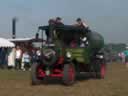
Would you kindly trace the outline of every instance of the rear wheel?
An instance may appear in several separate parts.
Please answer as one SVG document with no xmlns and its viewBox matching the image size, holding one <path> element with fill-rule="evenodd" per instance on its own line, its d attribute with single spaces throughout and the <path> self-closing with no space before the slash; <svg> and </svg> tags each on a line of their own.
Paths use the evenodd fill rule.
<svg viewBox="0 0 128 96">
<path fill-rule="evenodd" d="M 63 76 L 62 80 L 63 78 L 63 83 L 66 85 L 72 85 L 75 81 L 76 74 L 74 65 L 72 64 L 65 64 L 63 70 Z"/>
<path fill-rule="evenodd" d="M 33 62 L 31 69 L 31 73 L 32 85 L 36 85 L 41 84 L 43 78 L 40 78 L 39 76 L 41 72 L 42 68 L 41 65 L 36 62 L 34 64 Z"/>
</svg>

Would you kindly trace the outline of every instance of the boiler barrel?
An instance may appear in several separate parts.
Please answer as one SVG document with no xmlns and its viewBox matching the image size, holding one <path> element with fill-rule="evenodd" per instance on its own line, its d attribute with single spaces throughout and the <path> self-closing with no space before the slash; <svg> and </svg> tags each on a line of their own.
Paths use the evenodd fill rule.
<svg viewBox="0 0 128 96">
<path fill-rule="evenodd" d="M 94 50 L 98 51 L 102 48 L 104 47 L 104 39 L 99 33 L 95 32 L 91 32 L 87 35 L 89 35 L 89 39 L 91 48 Z"/>
</svg>

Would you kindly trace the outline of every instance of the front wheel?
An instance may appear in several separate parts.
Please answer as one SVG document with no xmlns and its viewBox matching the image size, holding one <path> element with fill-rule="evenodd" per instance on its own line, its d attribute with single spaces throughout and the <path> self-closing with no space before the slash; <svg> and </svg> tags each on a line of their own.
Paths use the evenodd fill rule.
<svg viewBox="0 0 128 96">
<path fill-rule="evenodd" d="M 63 70 L 63 78 L 62 79 L 64 84 L 67 85 L 72 85 L 75 81 L 76 74 L 74 65 L 72 64 L 65 64 Z"/>
<path fill-rule="evenodd" d="M 31 75 L 32 85 L 36 85 L 41 84 L 42 80 L 38 77 L 40 69 L 41 70 L 42 70 L 40 64 L 39 64 L 36 62 L 32 64 L 31 69 Z"/>
<path fill-rule="evenodd" d="M 106 65 L 104 63 L 100 62 L 97 63 L 99 64 L 95 65 L 98 67 L 96 71 L 96 78 L 103 79 L 104 79 L 106 72 Z"/>
</svg>

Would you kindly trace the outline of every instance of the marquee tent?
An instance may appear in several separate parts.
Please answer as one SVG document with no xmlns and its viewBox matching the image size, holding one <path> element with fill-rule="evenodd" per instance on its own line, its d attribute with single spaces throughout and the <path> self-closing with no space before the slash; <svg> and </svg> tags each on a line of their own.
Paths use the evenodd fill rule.
<svg viewBox="0 0 128 96">
<path fill-rule="evenodd" d="M 15 44 L 14 43 L 9 41 L 9 40 L 2 38 L 0 38 L 0 47 L 15 47 Z"/>
</svg>

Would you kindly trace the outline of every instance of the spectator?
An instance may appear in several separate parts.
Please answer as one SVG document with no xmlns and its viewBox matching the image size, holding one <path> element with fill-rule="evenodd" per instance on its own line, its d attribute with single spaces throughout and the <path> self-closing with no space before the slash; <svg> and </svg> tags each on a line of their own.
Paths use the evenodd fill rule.
<svg viewBox="0 0 128 96">
<path fill-rule="evenodd" d="M 26 70 L 30 70 L 31 65 L 30 62 L 31 64 L 30 60 L 31 60 L 30 56 L 27 51 L 23 53 L 22 60 L 23 65 L 24 64 L 23 68 L 24 72 Z"/>
<path fill-rule="evenodd" d="M 2 58 L 2 48 L 0 48 L 0 58 Z M 2 59 L 0 59 L 0 68 L 2 68 Z"/>
<path fill-rule="evenodd" d="M 118 55 L 121 59 L 122 64 L 126 63 L 125 62 L 125 56 L 124 52 L 119 53 Z"/>
<path fill-rule="evenodd" d="M 10 51 L 8 57 L 8 68 L 14 68 L 15 64 L 15 50 L 16 52 L 15 48 L 13 48 L 8 51 Z"/>
<path fill-rule="evenodd" d="M 127 48 L 124 52 L 125 56 L 125 62 L 127 69 L 128 67 L 128 50 Z"/>
<path fill-rule="evenodd" d="M 16 63 L 15 65 L 15 69 L 21 69 L 21 63 L 22 55 L 22 51 L 18 45 L 16 48 L 16 55 L 15 59 Z"/>
<path fill-rule="evenodd" d="M 1 68 L 3 69 L 7 68 L 7 49 L 6 48 L 2 48 L 1 51 L 0 55 L 1 59 L 0 57 L 1 61 L 0 64 L 1 62 Z"/>
<path fill-rule="evenodd" d="M 36 50 L 33 49 L 31 55 L 31 61 L 32 63 L 35 62 L 35 61 L 37 57 Z"/>
<path fill-rule="evenodd" d="M 41 49 L 39 47 L 37 51 L 36 50 L 36 55 L 39 57 L 41 57 Z"/>
</svg>

